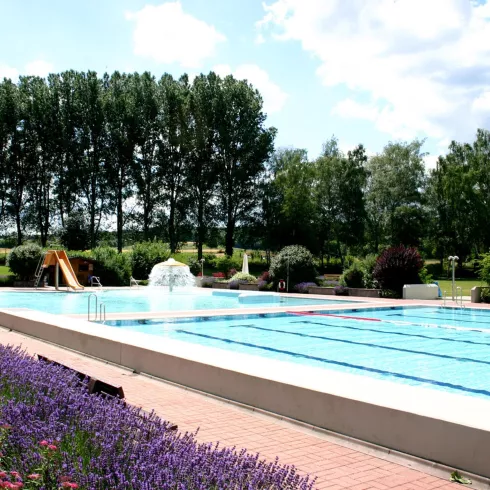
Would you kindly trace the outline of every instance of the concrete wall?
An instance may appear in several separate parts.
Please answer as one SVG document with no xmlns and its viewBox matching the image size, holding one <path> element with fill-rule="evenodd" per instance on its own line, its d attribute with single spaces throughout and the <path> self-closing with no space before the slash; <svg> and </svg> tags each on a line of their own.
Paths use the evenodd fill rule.
<svg viewBox="0 0 490 490">
<path fill-rule="evenodd" d="M 293 364 L 136 333 L 58 316 L 26 311 L 0 311 L 0 325 L 118 364 L 190 387 L 289 417 L 320 427 L 456 468 L 489 477 L 488 450 L 490 446 L 490 402 L 477 398 L 456 396 L 448 393 L 404 385 L 322 369 Z"/>
<path fill-rule="evenodd" d="M 437 285 L 433 284 L 413 284 L 411 285 L 405 285 L 403 288 L 403 299 L 414 299 L 431 300 L 438 299 L 438 293 L 439 289 Z"/>
</svg>

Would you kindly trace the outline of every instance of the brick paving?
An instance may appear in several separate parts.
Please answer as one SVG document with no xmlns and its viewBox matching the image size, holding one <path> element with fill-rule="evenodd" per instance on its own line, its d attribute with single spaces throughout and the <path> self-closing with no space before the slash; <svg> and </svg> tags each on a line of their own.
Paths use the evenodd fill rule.
<svg viewBox="0 0 490 490">
<path fill-rule="evenodd" d="M 342 444 L 342 440 L 322 435 L 287 422 L 205 396 L 201 394 L 167 383 L 133 373 L 129 371 L 17 333 L 0 328 L 0 344 L 21 345 L 31 354 L 40 354 L 112 383 L 122 385 L 128 402 L 149 411 L 153 410 L 161 417 L 177 424 L 180 431 L 194 432 L 199 428 L 197 439 L 201 442 L 211 442 L 220 441 L 221 445 L 247 449 L 252 452 L 259 452 L 262 457 L 273 460 L 277 455 L 282 463 L 295 465 L 300 471 L 318 477 L 316 488 L 333 490 L 348 489 L 356 490 L 385 489 L 412 490 L 455 489 L 459 486 L 448 481 L 374 455 L 368 448 L 352 448 L 352 444 Z"/>
</svg>

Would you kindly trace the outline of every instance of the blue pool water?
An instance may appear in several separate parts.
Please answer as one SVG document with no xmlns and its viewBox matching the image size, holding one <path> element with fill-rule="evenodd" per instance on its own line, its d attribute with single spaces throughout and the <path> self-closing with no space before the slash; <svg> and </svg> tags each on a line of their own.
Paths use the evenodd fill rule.
<svg viewBox="0 0 490 490">
<path fill-rule="evenodd" d="M 130 320 L 106 322 L 112 326 L 218 348 L 301 364 L 451 392 L 456 394 L 490 398 L 490 310 L 463 310 L 438 307 L 399 307 L 371 310 L 360 309 L 304 314 L 269 314 L 177 319 L 169 321 L 157 320 Z"/>
<path fill-rule="evenodd" d="M 257 293 L 253 294 L 241 292 L 197 289 L 191 292 L 177 291 L 170 293 L 157 289 L 142 288 L 129 290 L 95 290 L 99 301 L 105 304 L 107 313 L 171 311 L 218 309 L 237 308 L 314 305 L 345 303 L 345 301 L 327 300 L 317 300 L 305 298 L 294 298 L 264 293 Z M 56 314 L 87 314 L 88 297 L 92 291 L 80 293 L 44 292 L 0 292 L 0 308 L 28 308 Z"/>
</svg>

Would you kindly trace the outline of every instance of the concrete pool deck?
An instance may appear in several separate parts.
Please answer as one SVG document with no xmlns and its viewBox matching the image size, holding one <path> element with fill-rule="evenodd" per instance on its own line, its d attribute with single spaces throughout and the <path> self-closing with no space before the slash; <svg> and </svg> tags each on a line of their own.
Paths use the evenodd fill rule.
<svg viewBox="0 0 490 490">
<path fill-rule="evenodd" d="M 294 464 L 301 473 L 307 473 L 318 477 L 316 488 L 323 489 L 382 490 L 386 489 L 409 490 L 435 489 L 446 490 L 457 489 L 458 485 L 449 482 L 449 469 L 421 461 L 358 442 L 323 431 L 317 430 L 229 403 L 171 384 L 148 377 L 12 331 L 0 328 L 0 344 L 20 345 L 31 354 L 39 354 L 124 387 L 128 402 L 149 411 L 153 410 L 161 417 L 179 425 L 179 431 L 195 432 L 199 428 L 197 439 L 201 442 L 219 442 L 224 446 L 233 446 L 260 453 L 261 457 L 272 460 L 277 456 L 283 464 Z M 486 489 L 490 487 L 485 481 L 473 481 L 473 488 Z"/>
</svg>

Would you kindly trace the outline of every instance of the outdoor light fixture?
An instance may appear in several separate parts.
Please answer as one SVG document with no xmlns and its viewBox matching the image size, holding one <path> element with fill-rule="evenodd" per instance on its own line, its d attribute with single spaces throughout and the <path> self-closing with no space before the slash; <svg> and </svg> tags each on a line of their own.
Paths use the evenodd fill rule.
<svg viewBox="0 0 490 490">
<path fill-rule="evenodd" d="M 449 262 L 452 262 L 452 300 L 455 301 L 455 265 L 459 258 L 458 256 L 449 256 L 448 258 Z"/>
</svg>

